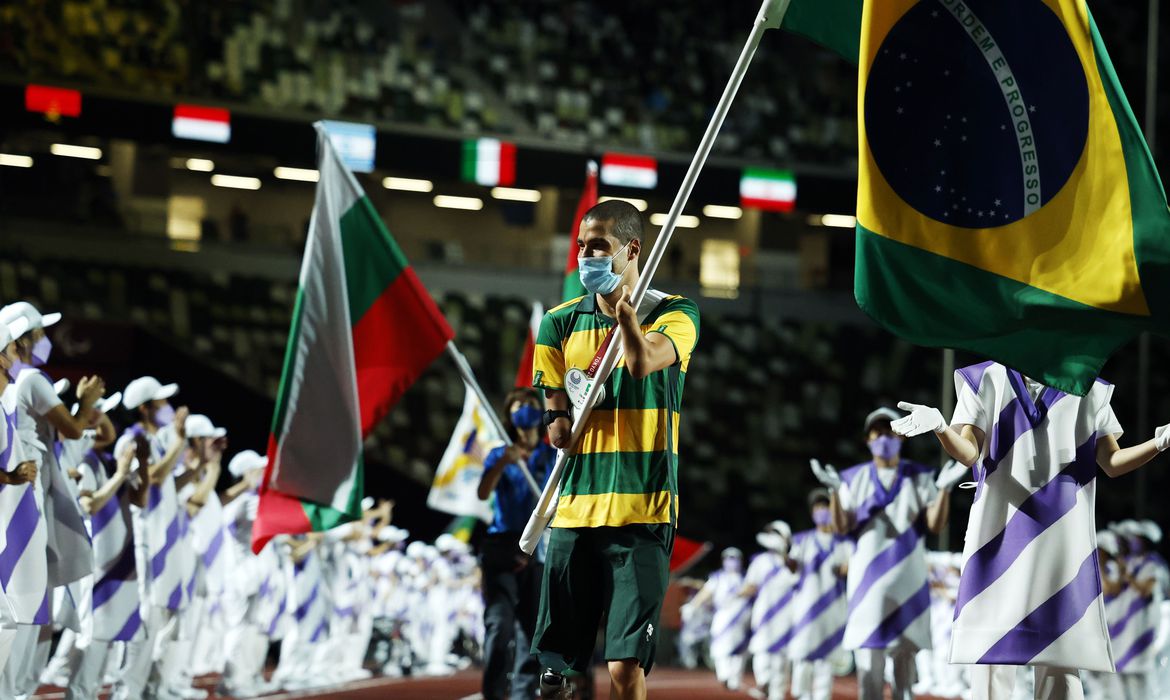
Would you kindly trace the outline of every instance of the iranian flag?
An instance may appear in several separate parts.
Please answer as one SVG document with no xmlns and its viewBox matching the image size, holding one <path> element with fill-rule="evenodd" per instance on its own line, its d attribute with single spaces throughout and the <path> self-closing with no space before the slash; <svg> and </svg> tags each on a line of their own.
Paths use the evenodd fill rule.
<svg viewBox="0 0 1170 700">
<path fill-rule="evenodd" d="M 596 162 L 591 160 L 587 165 L 587 174 L 584 189 L 580 198 L 570 233 L 562 292 L 562 301 L 567 301 L 585 295 L 586 291 L 580 280 L 578 268 L 578 261 L 579 251 L 576 243 L 582 221 L 586 212 L 598 203 L 598 167 Z"/>
<path fill-rule="evenodd" d="M 509 186 L 515 184 L 516 170 L 516 144 L 492 138 L 478 138 L 463 141 L 462 178 L 466 181 L 485 186 Z"/>
<path fill-rule="evenodd" d="M 454 336 L 452 331 L 352 174 L 343 164 L 321 125 L 317 123 L 319 178 L 268 448 L 268 458 L 253 535 L 253 550 L 257 552 L 276 534 L 326 530 L 344 522 L 360 519 L 363 477 L 362 440 Z"/>
<path fill-rule="evenodd" d="M 752 168 L 744 169 L 740 183 L 741 206 L 769 211 L 790 212 L 795 208 L 796 196 L 796 186 L 795 179 L 791 171 Z"/>
<path fill-rule="evenodd" d="M 539 302 L 534 301 L 524 348 L 515 381 L 514 387 L 531 387 L 533 375 L 533 366 L 535 346 L 535 341 L 544 312 L 543 307 Z"/>
</svg>

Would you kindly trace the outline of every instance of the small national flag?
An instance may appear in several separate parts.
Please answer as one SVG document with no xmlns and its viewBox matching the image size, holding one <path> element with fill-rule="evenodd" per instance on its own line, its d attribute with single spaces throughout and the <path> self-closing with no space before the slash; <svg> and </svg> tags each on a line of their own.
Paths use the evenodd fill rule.
<svg viewBox="0 0 1170 700">
<path fill-rule="evenodd" d="M 860 307 L 887 329 L 919 345 L 961 348 L 1001 362 L 1051 387 L 1084 395 L 1113 351 L 1143 331 L 1166 332 L 1170 318 L 1170 212 L 1153 160 L 1084 0 L 1009 2 L 922 3 L 912 0 L 865 2 L 860 32 L 859 93 L 859 186 L 857 210 L 855 295 Z"/>
<path fill-rule="evenodd" d="M 577 243 L 581 224 L 585 214 L 598 203 L 598 168 L 596 162 L 591 160 L 587 165 L 587 175 L 583 191 L 579 200 L 572 227 L 569 234 L 569 241 L 562 292 L 562 301 L 567 301 L 585 295 L 586 291 L 580 280 L 578 261 L 580 253 Z"/>
<path fill-rule="evenodd" d="M 54 120 L 61 116 L 79 117 L 81 113 L 82 98 L 81 91 L 31 84 L 26 86 L 25 95 L 25 106 L 27 111 L 45 114 L 49 119 Z"/>
<path fill-rule="evenodd" d="M 676 534 L 669 565 L 670 574 L 676 577 L 682 575 L 699 561 L 711 550 L 712 546 L 711 542 L 699 542 Z"/>
<path fill-rule="evenodd" d="M 509 186 L 515 184 L 516 168 L 516 145 L 512 143 L 492 138 L 478 138 L 463 141 L 462 180 L 486 186 Z"/>
<path fill-rule="evenodd" d="M 177 138 L 181 138 L 220 143 L 228 143 L 231 137 L 230 112 L 226 109 L 180 104 L 175 106 L 172 124 L 172 134 Z"/>
<path fill-rule="evenodd" d="M 363 477 L 362 445 L 364 438 L 453 337 L 451 329 L 349 170 L 345 167 L 322 126 L 318 122 L 318 165 L 320 173 L 268 448 L 268 460 L 253 537 L 253 549 L 257 552 L 276 534 L 326 530 L 340 523 L 360 519 Z"/>
<path fill-rule="evenodd" d="M 459 516 L 454 518 L 445 531 L 463 542 L 469 543 L 474 532 L 475 527 L 478 522 L 477 518 L 473 516 Z"/>
<path fill-rule="evenodd" d="M 502 437 L 497 433 L 472 390 L 467 387 L 463 411 L 438 467 L 427 500 L 427 507 L 454 515 L 473 516 L 487 523 L 491 522 L 493 515 L 491 502 L 478 499 L 478 486 L 484 471 L 483 461 L 491 449 L 502 443 Z"/>
<path fill-rule="evenodd" d="M 740 190 L 741 206 L 769 211 L 790 212 L 794 209 L 796 200 L 796 183 L 792 171 L 752 168 L 748 168 L 743 171 L 740 182 Z"/>
<path fill-rule="evenodd" d="M 544 312 L 543 307 L 539 302 L 534 302 L 530 322 L 520 363 L 518 368 L 514 387 L 528 387 L 532 386 L 533 366 L 533 361 L 535 349 L 535 341 Z"/>
<path fill-rule="evenodd" d="M 632 188 L 653 189 L 657 186 L 657 162 L 655 158 L 647 156 L 624 154 L 611 152 L 603 155 L 601 164 L 600 179 L 602 184 Z"/>
</svg>

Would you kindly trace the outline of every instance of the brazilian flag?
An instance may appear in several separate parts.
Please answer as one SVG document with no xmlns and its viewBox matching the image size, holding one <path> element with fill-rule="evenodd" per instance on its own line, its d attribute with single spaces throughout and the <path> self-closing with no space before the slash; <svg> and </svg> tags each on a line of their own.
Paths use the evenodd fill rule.
<svg viewBox="0 0 1170 700">
<path fill-rule="evenodd" d="M 1170 317 L 1170 213 L 1163 187 L 1090 12 L 1083 0 L 794 0 L 783 26 L 811 37 L 858 63 L 859 180 L 855 295 L 860 307 L 891 332 L 921 345 L 961 348 L 992 358 L 1059 389 L 1084 395 L 1113 351 L 1143 331 L 1167 332 Z"/>
</svg>

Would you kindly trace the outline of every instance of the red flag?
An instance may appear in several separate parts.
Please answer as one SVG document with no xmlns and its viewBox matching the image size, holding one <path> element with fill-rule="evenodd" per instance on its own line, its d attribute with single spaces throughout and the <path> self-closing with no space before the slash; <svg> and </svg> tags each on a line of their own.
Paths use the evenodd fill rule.
<svg viewBox="0 0 1170 700">
<path fill-rule="evenodd" d="M 589 161 L 584 189 L 580 198 L 571 230 L 563 283 L 562 296 L 562 301 L 567 301 L 584 295 L 586 291 L 579 278 L 577 258 L 579 254 L 576 242 L 582 220 L 586 212 L 598 203 L 598 167 L 595 161 Z"/>
<path fill-rule="evenodd" d="M 538 302 L 534 302 L 525 344 L 515 381 L 514 387 L 531 387 L 533 382 L 533 362 L 535 346 L 535 341 L 543 314 L 543 306 Z"/>
<path fill-rule="evenodd" d="M 672 576 L 680 576 L 696 564 L 712 547 L 711 542 L 700 542 L 686 538 L 680 535 L 676 535 L 669 565 L 669 571 Z"/>
</svg>

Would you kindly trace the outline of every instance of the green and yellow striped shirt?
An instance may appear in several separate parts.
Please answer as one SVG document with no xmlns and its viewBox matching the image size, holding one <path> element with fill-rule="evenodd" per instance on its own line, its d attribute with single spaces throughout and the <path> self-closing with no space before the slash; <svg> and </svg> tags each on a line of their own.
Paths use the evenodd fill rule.
<svg viewBox="0 0 1170 700">
<path fill-rule="evenodd" d="M 567 461 L 553 527 L 599 527 L 646 523 L 676 523 L 678 512 L 678 477 L 677 438 L 682 395 L 686 371 L 699 334 L 699 312 L 695 302 L 680 296 L 664 296 L 641 321 L 643 333 L 662 333 L 675 345 L 678 362 L 641 380 L 632 377 L 621 360 L 607 381 L 605 398 L 593 408 L 576 453 Z M 564 377 L 569 368 L 587 369 L 616 321 L 598 310 L 594 296 L 588 295 L 565 303 L 548 311 L 542 320 L 535 347 L 533 386 L 547 390 L 564 390 Z"/>
</svg>

